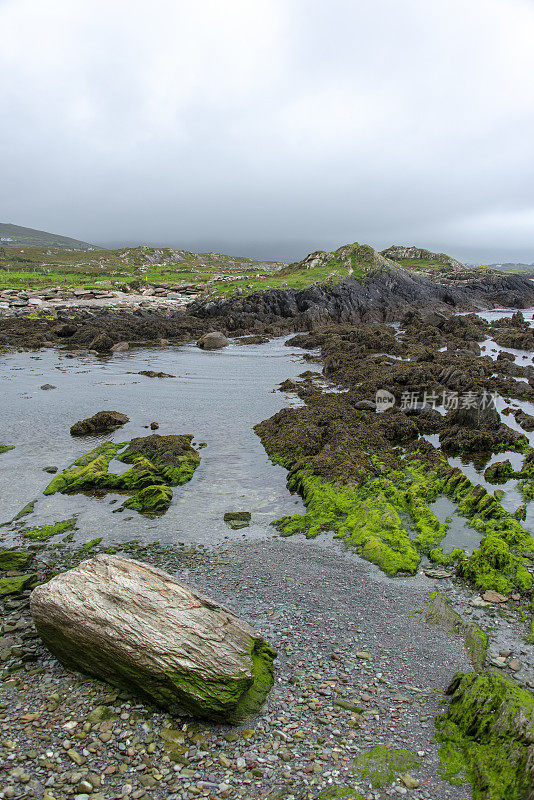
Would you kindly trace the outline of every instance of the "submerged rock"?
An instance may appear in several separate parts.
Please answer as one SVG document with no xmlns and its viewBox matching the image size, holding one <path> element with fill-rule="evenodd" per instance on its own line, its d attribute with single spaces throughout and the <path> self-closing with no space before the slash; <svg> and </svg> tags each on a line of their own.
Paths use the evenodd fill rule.
<svg viewBox="0 0 534 800">
<path fill-rule="evenodd" d="M 91 417 L 77 422 L 69 429 L 72 436 L 84 436 L 104 433 L 113 431 L 130 421 L 128 416 L 120 412 L 112 411 L 100 411 Z"/>
<path fill-rule="evenodd" d="M 163 372 L 159 372 L 151 370 L 141 370 L 137 374 L 152 378 L 163 378 L 168 377 L 172 378 L 176 377 L 175 375 Z"/>
<path fill-rule="evenodd" d="M 234 530 L 249 526 L 251 519 L 251 513 L 243 511 L 238 511 L 234 512 L 226 512 L 224 515 L 224 520 L 227 525 Z"/>
<path fill-rule="evenodd" d="M 253 628 L 223 607 L 203 597 L 168 574 L 145 564 L 118 556 L 100 555 L 62 573 L 34 591 L 31 596 L 31 613 L 38 632 L 49 648 L 67 667 L 83 671 L 140 694 L 174 713 L 185 713 L 222 722 L 237 723 L 260 709 L 273 684 L 273 660 L 276 653 Z"/>
<path fill-rule="evenodd" d="M 210 350 L 223 348 L 229 345 L 229 340 L 221 332 L 212 332 L 203 335 L 198 341 L 197 344 L 201 349 Z"/>
</svg>

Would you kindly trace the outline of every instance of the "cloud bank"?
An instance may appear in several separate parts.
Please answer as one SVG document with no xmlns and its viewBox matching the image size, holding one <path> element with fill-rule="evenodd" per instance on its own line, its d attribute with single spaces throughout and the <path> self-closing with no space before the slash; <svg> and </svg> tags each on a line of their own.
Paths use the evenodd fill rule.
<svg viewBox="0 0 534 800">
<path fill-rule="evenodd" d="M 534 81 L 534 4 L 528 0 L 402 0 L 375 0 L 373 4 L 351 0 L 200 0 L 105 0 L 0 0 L 0 103 L 2 109 L 0 219 L 102 243 L 148 242 L 295 258 L 315 248 L 331 248 L 356 239 L 382 248 L 392 243 L 416 243 L 472 260 L 534 260 Z"/>
</svg>

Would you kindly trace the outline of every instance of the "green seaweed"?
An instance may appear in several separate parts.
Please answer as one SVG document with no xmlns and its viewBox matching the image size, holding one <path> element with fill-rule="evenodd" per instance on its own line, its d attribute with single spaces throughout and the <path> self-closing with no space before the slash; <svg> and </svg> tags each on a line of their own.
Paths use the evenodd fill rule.
<svg viewBox="0 0 534 800">
<path fill-rule="evenodd" d="M 473 787 L 473 800 L 527 800 L 534 780 L 534 765 L 532 761 L 531 747 L 534 740 L 534 698 L 504 675 L 491 669 L 479 676 L 474 673 L 457 673 L 447 692 L 452 696 L 449 710 L 436 719 L 437 739 L 441 746 L 439 752 L 443 765 L 442 775 L 452 782 L 459 782 L 465 774 Z"/>
<path fill-rule="evenodd" d="M 150 436 L 137 438 L 125 443 L 104 443 L 79 457 L 72 465 L 56 475 L 46 488 L 44 494 L 102 491 L 133 492 L 134 496 L 125 501 L 122 507 L 134 509 L 142 513 L 164 513 L 170 504 L 172 497 L 170 486 L 182 485 L 190 480 L 200 461 L 200 456 L 191 446 L 192 435 L 180 435 L 162 436 L 155 434 Z M 109 473 L 109 465 L 113 458 L 124 463 L 131 464 L 130 468 L 121 474 Z"/>
<path fill-rule="evenodd" d="M 27 538 L 40 541 L 45 541 L 52 537 L 62 533 L 75 527 L 76 521 L 76 517 L 65 520 L 56 522 L 50 525 L 34 528 L 26 529 L 23 533 L 24 538 Z"/>
<path fill-rule="evenodd" d="M 14 594 L 17 595 L 27 588 L 31 588 L 36 582 L 36 576 L 33 574 L 26 574 L 24 575 L 0 578 L 0 597 Z"/>
<path fill-rule="evenodd" d="M 34 554 L 30 552 L 18 550 L 14 548 L 0 549 L 0 571 L 23 570 L 30 564 L 34 557 Z"/>
<path fill-rule="evenodd" d="M 172 500 L 173 493 L 170 487 L 159 485 L 145 487 L 123 503 L 121 509 L 131 509 L 139 511 L 140 513 L 159 514 L 164 513 L 168 508 Z"/>
<path fill-rule="evenodd" d="M 0 454 L 2 454 L 11 450 L 15 448 L 15 446 L 0 444 Z"/>
</svg>

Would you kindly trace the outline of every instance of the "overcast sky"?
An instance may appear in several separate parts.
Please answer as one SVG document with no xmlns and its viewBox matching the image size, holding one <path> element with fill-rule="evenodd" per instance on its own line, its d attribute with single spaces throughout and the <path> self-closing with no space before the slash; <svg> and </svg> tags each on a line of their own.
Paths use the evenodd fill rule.
<svg viewBox="0 0 534 800">
<path fill-rule="evenodd" d="M 357 240 L 382 248 L 392 243 L 414 243 L 474 261 L 534 260 L 534 0 L 201 0 L 0 0 L 0 221 L 48 230 L 97 243 L 155 243 L 290 259 Z"/>
</svg>

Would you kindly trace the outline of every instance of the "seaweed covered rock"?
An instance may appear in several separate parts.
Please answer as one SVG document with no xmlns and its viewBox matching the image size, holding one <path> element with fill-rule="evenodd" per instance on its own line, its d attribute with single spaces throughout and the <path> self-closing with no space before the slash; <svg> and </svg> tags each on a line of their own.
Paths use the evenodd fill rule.
<svg viewBox="0 0 534 800">
<path fill-rule="evenodd" d="M 145 564 L 117 556 L 99 555 L 57 576 L 33 592 L 31 598 L 31 612 L 38 632 L 51 651 L 69 668 L 80 670 L 137 693 L 174 713 L 184 713 L 221 722 L 238 723 L 261 708 L 273 683 L 273 660 L 276 653 L 253 628 L 223 607 L 203 597 L 168 574 Z"/>
<path fill-rule="evenodd" d="M 173 495 L 172 491 L 169 487 L 160 485 L 148 486 L 142 489 L 123 503 L 120 509 L 132 509 L 148 515 L 155 514 L 162 514 L 167 510 L 172 500 Z"/>
<path fill-rule="evenodd" d="M 156 469 L 161 477 L 171 486 L 180 485 L 190 480 L 194 471 L 200 462 L 200 457 L 195 449 L 191 447 L 192 435 L 170 435 L 162 436 L 157 433 L 146 437 L 140 437 L 132 439 L 125 451 L 118 457 L 121 462 L 135 464 L 142 457 L 148 460 Z"/>
<path fill-rule="evenodd" d="M 534 699 L 530 693 L 521 689 L 510 679 L 497 671 L 491 670 L 480 675 L 473 673 L 457 673 L 446 693 L 452 697 L 448 711 L 437 720 L 438 739 L 442 744 L 440 755 L 446 766 L 446 776 L 450 779 L 456 778 L 464 772 L 472 783 L 474 800 L 534 800 Z"/>
<path fill-rule="evenodd" d="M 4 571 L 21 570 L 27 568 L 34 558 L 34 554 L 28 551 L 15 549 L 16 548 L 8 548 L 6 549 L 0 549 L 0 572 Z"/>
<path fill-rule="evenodd" d="M 120 412 L 112 411 L 99 411 L 91 417 L 81 420 L 72 425 L 70 429 L 71 436 L 80 436 L 93 435 L 111 432 L 115 430 L 130 421 L 127 415 Z"/>
<path fill-rule="evenodd" d="M 135 438 L 125 443 L 105 442 L 78 458 L 72 465 L 56 475 L 44 491 L 44 494 L 102 491 L 132 492 L 136 495 L 126 507 L 146 512 L 162 513 L 168 506 L 172 498 L 172 492 L 169 487 L 183 484 L 190 480 L 200 461 L 200 455 L 191 447 L 192 435 L 173 435 L 163 436 L 153 434 L 149 436 Z M 132 465 L 129 469 L 119 474 L 109 471 L 109 465 L 113 459 Z"/>
<path fill-rule="evenodd" d="M 96 335 L 89 345 L 89 349 L 97 352 L 98 353 L 111 353 L 114 344 L 114 340 L 107 333 L 101 332 Z"/>
<path fill-rule="evenodd" d="M 485 479 L 490 483 L 505 483 L 510 478 L 511 478 L 514 472 L 512 465 L 508 458 L 504 461 L 496 462 L 492 464 L 485 470 L 484 475 Z"/>
</svg>

